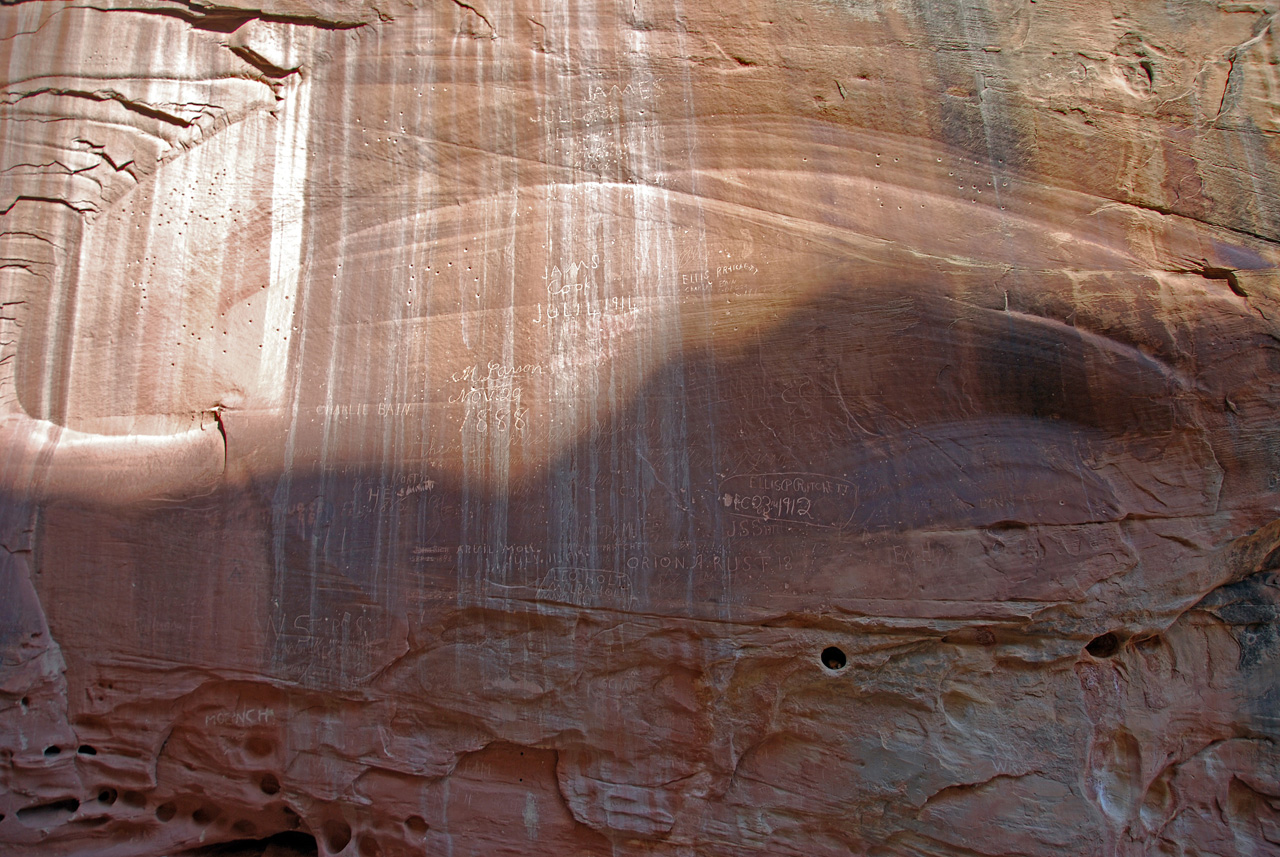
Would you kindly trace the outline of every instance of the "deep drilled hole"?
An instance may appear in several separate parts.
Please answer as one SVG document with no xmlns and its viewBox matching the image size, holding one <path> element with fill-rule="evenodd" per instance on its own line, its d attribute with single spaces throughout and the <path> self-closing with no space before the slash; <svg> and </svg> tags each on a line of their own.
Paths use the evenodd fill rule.
<svg viewBox="0 0 1280 857">
<path fill-rule="evenodd" d="M 157 807 L 155 811 L 156 818 L 162 823 L 166 823 L 172 820 L 176 815 L 177 810 L 175 804 L 171 802 L 165 802 Z"/>
<path fill-rule="evenodd" d="M 260 790 L 267 795 L 274 795 L 279 793 L 281 789 L 281 785 L 278 779 L 274 774 L 266 773 L 261 778 L 259 782 Z"/>
<path fill-rule="evenodd" d="M 1086 651 L 1095 658 L 1107 658 L 1112 656 L 1119 650 L 1120 642 L 1117 636 L 1111 632 L 1107 632 L 1093 639 L 1086 647 Z"/>
<path fill-rule="evenodd" d="M 96 749 L 90 745 L 84 744 L 79 746 L 77 752 L 82 755 L 96 755 L 97 753 Z"/>
<path fill-rule="evenodd" d="M 111 788 L 104 788 L 99 791 L 97 799 L 101 803 L 108 806 L 112 805 L 116 802 L 118 795 L 117 789 Z"/>
<path fill-rule="evenodd" d="M 46 757 L 50 757 L 58 755 L 61 753 L 61 748 L 56 746 L 50 746 L 46 747 L 43 753 Z"/>
<path fill-rule="evenodd" d="M 821 656 L 822 663 L 828 669 L 834 671 L 841 669 L 846 665 L 847 661 L 845 653 L 838 647 L 831 646 L 824 649 Z"/>
</svg>

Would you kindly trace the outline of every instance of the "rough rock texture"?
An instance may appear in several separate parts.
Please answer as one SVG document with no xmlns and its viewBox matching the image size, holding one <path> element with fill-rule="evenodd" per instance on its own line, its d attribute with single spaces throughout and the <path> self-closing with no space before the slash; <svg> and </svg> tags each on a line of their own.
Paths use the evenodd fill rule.
<svg viewBox="0 0 1280 857">
<path fill-rule="evenodd" d="M 1280 853 L 1280 271 L 1280 77 L 1273 5 L 1199 0 L 728 0 L 697 4 L 671 0 L 224 0 L 53 0 L 0 9 L 0 306 L 0 852 L 16 855 L 300 854 L 351 855 L 1255 855 Z"/>
</svg>

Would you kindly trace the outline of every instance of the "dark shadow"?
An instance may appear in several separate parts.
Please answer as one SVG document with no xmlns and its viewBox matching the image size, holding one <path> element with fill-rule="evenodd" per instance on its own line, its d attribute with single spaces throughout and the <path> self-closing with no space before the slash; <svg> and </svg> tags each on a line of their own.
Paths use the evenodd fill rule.
<svg viewBox="0 0 1280 857">
<path fill-rule="evenodd" d="M 182 857 L 261 857 L 269 853 L 270 857 L 317 857 L 319 851 L 315 837 L 307 833 L 295 831 L 286 831 L 259 839 L 239 839 L 196 849 L 179 852 Z"/>
</svg>

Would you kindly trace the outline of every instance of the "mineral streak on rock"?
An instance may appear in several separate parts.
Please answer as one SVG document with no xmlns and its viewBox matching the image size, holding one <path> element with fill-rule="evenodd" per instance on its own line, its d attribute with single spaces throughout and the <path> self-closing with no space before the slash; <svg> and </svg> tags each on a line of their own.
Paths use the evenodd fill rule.
<svg viewBox="0 0 1280 857">
<path fill-rule="evenodd" d="M 1280 325 L 1280 102 L 1273 3 L 791 0 L 508 0 L 219 0 L 49 0 L 0 9 L 0 734 L 0 852 L 16 855 L 879 855 L 1260 855 L 1280 852 Z"/>
</svg>

